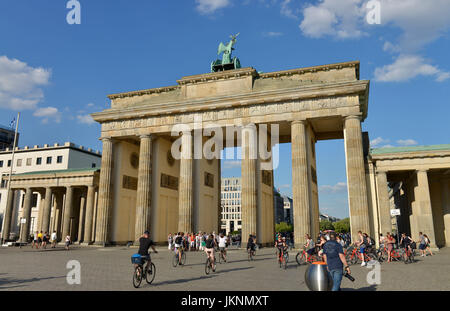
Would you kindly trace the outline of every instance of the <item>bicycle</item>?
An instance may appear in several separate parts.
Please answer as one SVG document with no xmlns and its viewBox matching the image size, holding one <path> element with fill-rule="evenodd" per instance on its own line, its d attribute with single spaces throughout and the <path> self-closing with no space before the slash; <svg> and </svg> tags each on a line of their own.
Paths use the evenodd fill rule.
<svg viewBox="0 0 450 311">
<path fill-rule="evenodd" d="M 133 276 L 133 285 L 135 288 L 139 288 L 143 279 L 145 279 L 148 284 L 152 283 L 155 277 L 156 273 L 156 267 L 154 263 L 149 259 L 138 254 L 134 254 L 131 258 L 132 263 L 135 264 L 135 268 Z M 144 265 L 147 260 L 147 263 L 144 269 Z"/>
<path fill-rule="evenodd" d="M 186 261 L 186 255 L 184 251 L 180 247 L 178 252 L 176 252 L 173 258 L 172 263 L 173 267 L 177 267 L 178 264 L 180 264 L 179 255 L 179 252 L 182 252 L 181 253 L 181 265 L 184 266 Z"/>
<path fill-rule="evenodd" d="M 383 248 L 378 250 L 376 254 L 377 254 L 377 258 L 379 262 L 380 262 L 384 261 L 388 259 L 387 248 L 385 247 Z M 397 261 L 401 260 L 402 256 L 398 250 L 394 249 L 391 252 L 391 261 Z"/>
<path fill-rule="evenodd" d="M 405 264 L 409 263 L 407 262 L 413 263 L 414 261 L 414 252 L 411 248 L 407 246 L 408 247 L 403 248 L 403 250 L 402 257 Z"/>
<path fill-rule="evenodd" d="M 247 249 L 248 255 L 248 261 L 253 261 L 253 257 L 254 257 L 256 252 L 252 248 L 248 248 L 250 249 Z"/>
<path fill-rule="evenodd" d="M 280 256 L 279 254 L 278 256 L 278 260 L 280 268 L 284 268 L 286 271 L 287 267 L 288 260 L 289 258 L 288 251 L 284 251 L 282 248 Z"/>
<path fill-rule="evenodd" d="M 208 251 L 207 254 L 208 254 L 207 259 L 205 265 L 205 271 L 206 275 L 210 275 L 209 274 L 212 268 L 213 272 L 215 272 L 215 261 L 216 263 L 215 257 L 213 261 L 211 260 L 210 255 L 211 251 Z"/>
<path fill-rule="evenodd" d="M 219 264 L 221 264 L 223 260 L 224 264 L 225 263 L 227 262 L 226 257 L 226 250 L 225 248 L 223 249 L 219 249 L 219 253 L 218 260 Z"/>
<path fill-rule="evenodd" d="M 302 252 L 298 252 L 296 256 L 296 261 L 298 265 L 301 265 L 314 262 L 319 261 L 319 257 L 315 254 L 311 255 L 308 255 L 305 249 L 303 249 Z"/>
<path fill-rule="evenodd" d="M 347 263 L 352 264 L 357 264 L 360 260 L 360 255 L 359 248 L 355 246 L 351 246 L 346 252 L 346 255 L 345 253 Z M 369 251 L 363 253 L 364 261 L 367 262 L 372 260 L 377 257 L 373 254 L 373 250 L 369 250 Z M 348 251 L 351 250 L 351 252 Z"/>
</svg>

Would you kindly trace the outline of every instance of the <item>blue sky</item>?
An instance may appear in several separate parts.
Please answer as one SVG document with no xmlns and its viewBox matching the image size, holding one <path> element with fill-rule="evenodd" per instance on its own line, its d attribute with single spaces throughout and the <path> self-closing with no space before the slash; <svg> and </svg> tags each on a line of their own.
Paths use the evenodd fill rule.
<svg viewBox="0 0 450 311">
<path fill-rule="evenodd" d="M 371 80 L 369 112 L 362 129 L 369 132 L 373 147 L 450 143 L 450 101 L 449 97 L 450 69 L 449 54 L 450 0 L 380 0 L 381 24 L 367 24 L 367 0 L 186 0 L 182 1 L 114 0 L 81 0 L 81 25 L 69 25 L 66 20 L 68 0 L 0 0 L 0 124 L 7 125 L 21 111 L 21 146 L 69 141 L 96 149 L 102 149 L 99 140 L 100 126 L 92 122 L 88 114 L 108 107 L 107 94 L 176 84 L 176 80 L 183 76 L 208 72 L 211 60 L 215 59 L 218 42 L 228 40 L 230 34 L 240 32 L 235 51 L 243 66 L 250 66 L 264 72 L 355 60 L 361 60 L 361 79 Z M 341 218 L 348 214 L 343 140 L 318 142 L 317 147 L 320 210 Z M 275 172 L 275 183 L 284 193 L 291 194 L 291 163 L 285 158 Z M 224 176 L 240 176 L 240 169 L 233 162 L 223 165 Z M 290 144 L 280 146 L 280 154 L 290 154 Z"/>
</svg>

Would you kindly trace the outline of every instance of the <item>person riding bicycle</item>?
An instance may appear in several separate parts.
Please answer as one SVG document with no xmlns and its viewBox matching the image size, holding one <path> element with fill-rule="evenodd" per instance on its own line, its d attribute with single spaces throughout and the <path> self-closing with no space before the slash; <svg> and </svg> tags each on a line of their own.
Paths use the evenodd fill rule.
<svg viewBox="0 0 450 311">
<path fill-rule="evenodd" d="M 154 243 L 149 237 L 150 234 L 149 231 L 145 231 L 143 235 L 140 237 L 139 242 L 139 247 L 138 254 L 141 255 L 141 259 L 143 259 L 148 262 L 147 267 L 149 263 L 150 265 L 151 260 L 150 255 L 148 251 L 150 247 L 151 247 L 154 252 L 158 253 L 155 248 Z"/>
<path fill-rule="evenodd" d="M 182 260 L 183 242 L 183 238 L 184 234 L 183 232 L 179 232 L 175 239 L 175 251 L 178 256 L 179 264 L 180 265 L 182 265 L 181 258 Z"/>
<path fill-rule="evenodd" d="M 411 243 L 414 241 L 411 238 L 404 233 L 402 233 L 400 241 L 400 245 L 402 249 L 403 247 L 405 252 L 405 255 L 407 250 L 412 251 L 411 247 Z"/>
<path fill-rule="evenodd" d="M 228 245 L 228 239 L 222 232 L 219 236 L 218 243 L 219 250 L 221 253 L 224 259 L 225 262 L 226 260 L 226 248 Z"/>
<path fill-rule="evenodd" d="M 275 247 L 277 248 L 278 252 L 278 258 L 281 262 L 281 257 L 283 253 L 284 251 L 285 253 L 287 249 L 287 245 L 284 237 L 283 239 L 279 234 L 277 241 L 275 243 Z"/>
<path fill-rule="evenodd" d="M 247 253 L 249 249 L 253 252 L 255 252 L 255 247 L 256 245 L 255 240 L 256 240 L 250 233 L 249 238 L 247 244 Z"/>
<path fill-rule="evenodd" d="M 313 240 L 310 236 L 309 234 L 305 234 L 306 242 L 304 245 L 306 253 L 306 261 L 308 261 L 309 256 L 315 255 L 314 254 L 316 250 L 315 249 L 316 246 Z"/>
<path fill-rule="evenodd" d="M 207 255 L 210 259 L 213 264 L 213 271 L 214 273 L 216 268 L 215 263 L 215 257 L 214 253 L 216 245 L 217 245 L 213 234 L 210 234 L 205 242 L 205 251 Z"/>
<path fill-rule="evenodd" d="M 366 264 L 366 262 L 364 260 L 364 254 L 366 250 L 367 244 L 368 244 L 366 239 L 365 239 L 363 234 L 362 231 L 358 231 L 358 239 L 355 243 L 358 248 L 359 246 L 360 257 L 362 264 L 361 262 L 361 266 L 365 266 Z"/>
</svg>

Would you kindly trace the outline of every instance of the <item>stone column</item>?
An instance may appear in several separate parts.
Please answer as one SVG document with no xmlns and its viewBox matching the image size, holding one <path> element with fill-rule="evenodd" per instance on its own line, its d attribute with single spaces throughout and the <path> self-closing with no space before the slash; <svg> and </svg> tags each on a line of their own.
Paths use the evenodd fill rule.
<svg viewBox="0 0 450 311">
<path fill-rule="evenodd" d="M 4 220 L 2 228 L 2 243 L 8 240 L 10 235 L 11 229 L 12 218 L 14 209 L 15 198 L 16 190 L 12 189 L 8 192 L 7 201 L 7 203 L 4 216 Z"/>
<path fill-rule="evenodd" d="M 94 215 L 95 193 L 95 187 L 93 186 L 88 186 L 87 197 L 86 205 L 86 209 L 85 224 L 84 229 L 83 244 L 85 244 L 89 245 L 92 241 L 92 235 L 93 219 Z"/>
<path fill-rule="evenodd" d="M 82 190 L 82 193 L 80 199 L 80 210 L 79 217 L 78 236 L 78 243 L 81 244 L 84 240 L 84 228 L 85 224 L 86 204 L 86 190 Z"/>
<path fill-rule="evenodd" d="M 20 242 L 23 243 L 27 243 L 30 235 L 30 229 L 31 223 L 30 225 L 31 220 L 32 198 L 33 193 L 31 188 L 26 188 L 25 191 L 24 205 L 23 212 L 23 217 L 27 221 L 23 224 L 21 223 L 22 230 L 20 232 Z"/>
<path fill-rule="evenodd" d="M 418 170 L 417 173 L 417 187 L 415 193 L 415 197 L 416 203 L 415 207 L 413 211 L 413 218 L 415 223 L 415 227 L 417 232 L 411 232 L 412 237 L 415 241 L 418 239 L 418 231 L 422 232 L 427 235 L 430 241 L 430 245 L 432 248 L 436 248 L 436 244 L 434 228 L 432 210 L 428 179 L 427 170 Z M 413 230 L 413 225 L 411 229 Z"/>
<path fill-rule="evenodd" d="M 242 180 L 241 204 L 242 224 L 241 247 L 246 247 L 248 239 L 250 234 L 256 235 L 257 231 L 257 165 L 257 131 L 255 125 L 248 125 L 243 127 L 242 132 L 241 146 L 242 158 L 241 170 Z"/>
<path fill-rule="evenodd" d="M 449 180 L 443 180 L 441 184 L 442 204 L 443 215 L 444 221 L 444 229 L 445 241 L 447 247 L 449 247 L 450 245 L 450 195 Z"/>
<path fill-rule="evenodd" d="M 378 204 L 380 231 L 385 237 L 388 232 L 392 233 L 392 225 L 390 213 L 390 202 L 389 197 L 387 177 L 386 172 L 382 171 L 377 171 L 376 177 L 377 181 L 377 188 Z"/>
<path fill-rule="evenodd" d="M 369 219 L 369 213 L 365 172 L 363 151 L 361 125 L 360 116 L 350 116 L 345 118 L 344 125 L 344 134 L 345 146 L 347 179 L 348 197 L 350 213 L 350 220 L 352 240 L 355 241 L 358 237 L 358 230 L 371 235 Z"/>
<path fill-rule="evenodd" d="M 95 244 L 105 246 L 109 241 L 109 232 L 112 204 L 111 187 L 111 183 L 113 167 L 113 143 L 111 138 L 103 138 L 103 150 L 101 168 L 99 186 L 99 201 L 97 214 L 97 218 L 95 240 Z"/>
<path fill-rule="evenodd" d="M 180 173 L 179 196 L 179 221 L 178 230 L 182 232 L 193 232 L 193 157 L 192 134 L 191 132 L 183 132 L 182 137 L 182 145 L 180 165 Z"/>
<path fill-rule="evenodd" d="M 152 138 L 150 134 L 140 136 L 141 137 L 139 161 L 138 182 L 136 206 L 135 235 L 135 241 L 138 241 L 143 232 L 150 229 L 151 198 L 151 189 L 152 167 Z"/>
<path fill-rule="evenodd" d="M 62 237 L 62 241 L 64 241 L 66 236 L 71 234 L 70 233 L 70 226 L 71 218 L 73 214 L 73 203 L 74 189 L 72 186 L 68 186 L 67 188 L 66 186 L 66 194 L 65 199 L 63 220 Z"/>
<path fill-rule="evenodd" d="M 291 124 L 292 173 L 293 208 L 294 226 L 294 235 L 295 247 L 298 248 L 305 243 L 305 234 L 311 234 L 310 207 L 311 197 L 310 197 L 308 173 L 308 160 L 306 140 L 306 121 L 293 121 Z"/>
<path fill-rule="evenodd" d="M 63 199 L 64 193 L 60 190 L 56 191 L 55 192 L 55 200 L 53 224 L 53 229 L 57 234 L 58 240 L 62 238 L 62 230 L 61 225 L 63 205 Z"/>
<path fill-rule="evenodd" d="M 52 189 L 48 186 L 45 191 L 45 195 L 44 204 L 39 208 L 43 208 L 42 217 L 42 223 L 41 228 L 44 233 L 46 232 L 50 233 L 50 226 L 49 228 L 50 222 L 51 211 L 52 199 Z"/>
</svg>

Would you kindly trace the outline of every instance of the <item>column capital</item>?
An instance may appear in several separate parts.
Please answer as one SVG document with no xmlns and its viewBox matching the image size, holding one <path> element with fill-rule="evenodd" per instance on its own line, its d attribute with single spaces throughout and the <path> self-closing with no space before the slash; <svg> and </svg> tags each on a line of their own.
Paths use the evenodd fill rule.
<svg viewBox="0 0 450 311">
<path fill-rule="evenodd" d="M 112 137 L 102 137 L 98 140 L 101 140 L 103 142 L 108 142 L 112 141 Z"/>
<path fill-rule="evenodd" d="M 290 123 L 293 124 L 301 124 L 305 125 L 307 124 L 307 120 L 294 120 Z"/>
<path fill-rule="evenodd" d="M 419 173 L 428 173 L 428 169 L 418 169 L 414 172 Z"/>
<path fill-rule="evenodd" d="M 141 140 L 146 138 L 151 139 L 153 139 L 155 135 L 152 133 L 146 133 L 148 134 L 143 134 L 139 135 L 139 137 Z"/>
<path fill-rule="evenodd" d="M 362 116 L 360 115 L 352 115 L 348 116 L 344 116 L 344 120 L 347 121 L 347 120 L 351 120 L 355 119 L 360 121 L 361 123 L 362 119 Z"/>
</svg>

